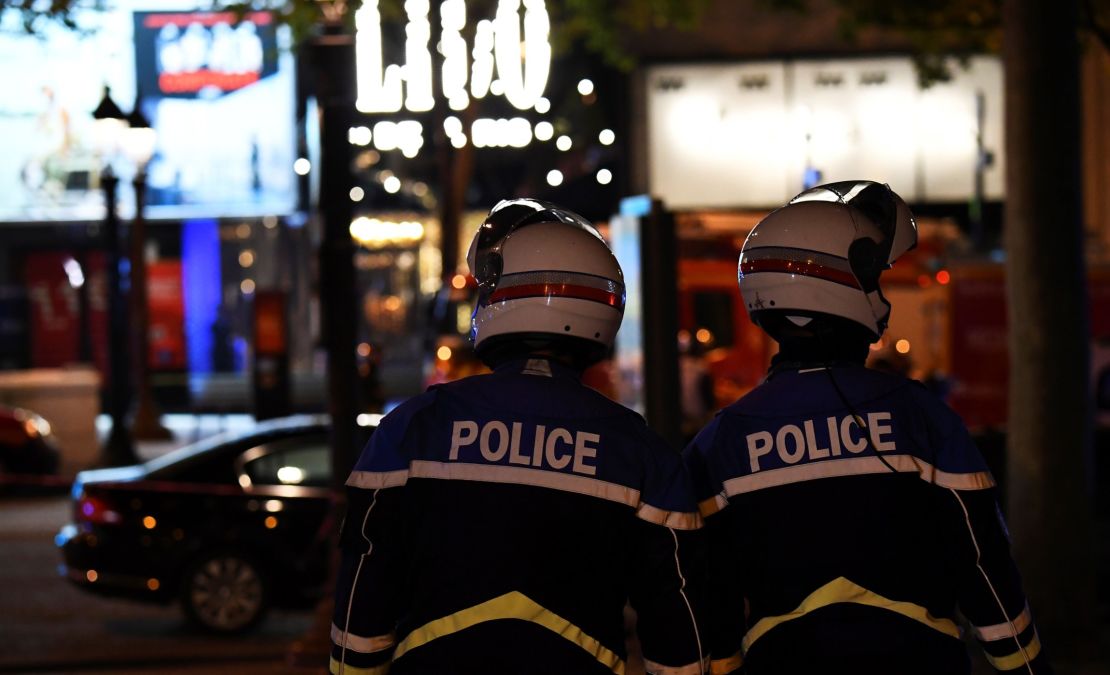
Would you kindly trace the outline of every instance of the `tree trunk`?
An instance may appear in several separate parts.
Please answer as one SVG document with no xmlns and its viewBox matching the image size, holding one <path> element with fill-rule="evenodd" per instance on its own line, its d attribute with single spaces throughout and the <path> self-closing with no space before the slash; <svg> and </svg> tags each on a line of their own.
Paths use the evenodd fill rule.
<svg viewBox="0 0 1110 675">
<path fill-rule="evenodd" d="M 1046 643 L 1055 654 L 1075 653 L 1091 623 L 1094 592 L 1090 488 L 1091 410 L 1088 377 L 1089 345 L 1088 308 L 1080 210 L 1078 54 L 1074 3 L 1039 0 L 1005 0 L 1004 5 L 1005 124 L 1007 158 L 1005 235 L 1009 309 L 1010 355 L 1008 475 L 1008 512 L 1015 554 Z"/>
</svg>

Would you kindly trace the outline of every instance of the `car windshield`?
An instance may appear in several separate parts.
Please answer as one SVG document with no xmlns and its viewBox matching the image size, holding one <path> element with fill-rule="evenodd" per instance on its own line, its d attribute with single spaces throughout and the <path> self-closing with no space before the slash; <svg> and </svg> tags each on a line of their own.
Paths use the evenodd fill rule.
<svg viewBox="0 0 1110 675">
<path fill-rule="evenodd" d="M 222 432 L 198 442 L 188 445 L 147 461 L 144 466 L 148 473 L 154 473 L 174 464 L 190 459 L 207 452 L 221 445 L 241 439 L 255 432 Z"/>
<path fill-rule="evenodd" d="M 261 443 L 272 437 L 305 432 L 314 428 L 326 428 L 326 419 L 313 416 L 304 416 L 296 418 L 287 418 L 261 423 L 248 430 L 222 432 L 200 441 L 183 447 L 147 461 L 143 465 L 148 474 L 154 474 L 170 466 L 191 460 L 221 446 L 253 439 L 249 444 Z"/>
</svg>

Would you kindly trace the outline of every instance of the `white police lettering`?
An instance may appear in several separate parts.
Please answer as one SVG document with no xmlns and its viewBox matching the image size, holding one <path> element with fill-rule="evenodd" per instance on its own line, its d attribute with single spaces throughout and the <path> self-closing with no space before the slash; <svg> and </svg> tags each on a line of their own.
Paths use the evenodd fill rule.
<svg viewBox="0 0 1110 675">
<path fill-rule="evenodd" d="M 557 441 L 562 440 L 569 446 L 573 442 L 573 438 L 571 434 L 568 430 L 561 428 L 554 428 L 548 438 L 545 445 L 545 459 L 550 466 L 557 469 L 563 469 L 571 462 L 572 458 L 568 452 L 559 457 L 555 455 Z"/>
<path fill-rule="evenodd" d="M 519 422 L 514 422 L 512 426 L 512 433 L 511 450 L 509 460 L 511 464 L 529 465 L 529 459 L 520 453 L 520 439 L 523 425 Z"/>
<path fill-rule="evenodd" d="M 451 460 L 459 460 L 460 450 L 477 444 L 481 458 L 489 462 L 501 462 L 506 459 L 509 465 L 544 467 L 560 470 L 571 469 L 574 473 L 591 476 L 596 475 L 596 457 L 601 438 L 599 434 L 578 431 L 574 432 L 564 428 L 554 427 L 549 430 L 545 425 L 530 425 L 519 422 L 490 421 L 480 425 L 472 420 L 458 420 L 453 423 L 450 451 L 447 457 Z M 531 435 L 531 455 L 526 453 Z"/>
<path fill-rule="evenodd" d="M 509 441 L 509 434 L 507 426 L 502 422 L 498 421 L 494 421 L 485 425 L 482 429 L 480 439 L 480 450 L 483 457 L 489 461 L 494 462 L 498 461 L 504 457 L 508 451 Z M 498 438 L 496 450 L 490 448 L 490 437 L 495 431 Z"/>
<path fill-rule="evenodd" d="M 759 463 L 759 458 L 769 453 L 774 445 L 772 436 L 769 432 L 763 431 L 747 435 L 747 442 L 749 454 L 751 471 L 755 472 L 760 470 Z"/>
<path fill-rule="evenodd" d="M 578 432 L 575 438 L 575 448 L 574 461 L 572 470 L 577 473 L 582 473 L 592 475 L 596 473 L 595 467 L 586 465 L 583 461 L 587 458 L 593 459 L 596 458 L 597 444 L 600 439 L 600 435 L 588 433 Z M 593 443 L 593 446 L 587 445 L 587 443 Z"/>
<path fill-rule="evenodd" d="M 801 425 L 787 424 L 774 431 L 759 431 L 746 435 L 746 442 L 751 473 L 757 472 L 766 467 L 761 466 L 760 461 L 774 450 L 784 464 L 791 465 L 803 462 L 842 456 L 842 448 L 853 454 L 859 454 L 867 448 L 868 444 L 854 417 L 849 415 L 841 418 L 827 417 L 822 425 L 821 420 L 804 420 Z M 889 412 L 873 412 L 866 415 L 866 422 L 870 437 L 871 445 L 878 452 L 897 451 Z M 818 432 L 826 434 L 819 439 Z"/>
<path fill-rule="evenodd" d="M 888 412 L 878 412 L 876 413 L 868 413 L 867 418 L 867 424 L 870 434 L 871 441 L 878 451 L 883 452 L 895 450 L 896 448 L 894 441 L 882 441 L 882 434 L 890 434 L 892 430 L 889 422 L 892 415 Z M 887 424 L 881 424 L 885 420 Z"/>
<path fill-rule="evenodd" d="M 806 450 L 806 446 L 801 429 L 794 425 L 786 425 L 781 427 L 776 435 L 776 449 L 780 458 L 785 462 L 789 464 L 794 464 L 801 460 Z M 788 438 L 793 438 L 794 451 L 788 450 Z"/>
<path fill-rule="evenodd" d="M 849 416 L 844 418 L 840 421 L 840 435 L 843 440 L 845 448 L 851 453 L 857 454 L 863 451 L 866 447 L 866 443 L 861 437 L 857 438 L 853 436 L 851 427 L 856 427 L 858 432 L 858 426 L 854 417 Z"/>
<path fill-rule="evenodd" d="M 452 432 L 452 442 L 449 455 L 450 460 L 457 460 L 459 448 L 464 445 L 472 444 L 477 435 L 478 426 L 474 421 L 454 421 Z"/>
</svg>

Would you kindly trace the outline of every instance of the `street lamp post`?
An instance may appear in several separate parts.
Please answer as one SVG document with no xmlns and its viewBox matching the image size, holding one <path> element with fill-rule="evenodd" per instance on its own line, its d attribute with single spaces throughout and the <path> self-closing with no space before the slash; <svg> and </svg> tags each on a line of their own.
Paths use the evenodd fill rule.
<svg viewBox="0 0 1110 675">
<path fill-rule="evenodd" d="M 104 193 L 106 211 L 104 232 L 107 264 L 109 330 L 107 350 L 108 362 L 108 410 L 111 422 L 111 428 L 102 450 L 100 463 L 107 466 L 134 464 L 138 461 L 126 418 L 130 395 L 128 376 L 126 308 L 122 290 L 120 267 L 121 262 L 118 207 L 118 179 L 112 165 L 119 148 L 121 135 L 126 128 L 126 116 L 111 99 L 109 88 L 105 86 L 103 98 L 93 113 L 100 144 L 106 155 L 105 166 L 99 179 Z"/>
<path fill-rule="evenodd" d="M 133 110 L 127 118 L 128 126 L 123 139 L 123 151 L 135 167 L 133 179 L 135 209 L 130 234 L 130 314 L 132 334 L 132 363 L 136 398 L 131 429 L 132 436 L 137 439 L 163 440 L 171 438 L 171 434 L 160 422 L 160 412 L 152 394 L 149 367 L 149 330 L 148 285 L 146 258 L 146 222 L 144 213 L 146 189 L 146 167 L 155 150 L 156 134 L 141 110 L 141 100 L 137 97 Z"/>
</svg>

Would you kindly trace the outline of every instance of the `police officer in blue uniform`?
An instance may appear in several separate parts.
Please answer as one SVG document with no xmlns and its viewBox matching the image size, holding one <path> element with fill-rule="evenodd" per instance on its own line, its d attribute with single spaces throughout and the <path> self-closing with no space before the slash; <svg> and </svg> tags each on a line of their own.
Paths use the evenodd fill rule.
<svg viewBox="0 0 1110 675">
<path fill-rule="evenodd" d="M 1049 669 L 1008 546 L 1008 535 L 997 506 L 995 482 L 959 417 L 916 382 L 863 367 L 870 345 L 883 334 L 891 308 L 878 285 L 881 272 L 916 244 L 916 227 L 907 205 L 885 185 L 861 180 L 823 185 L 804 192 L 757 224 L 744 244 L 739 263 L 739 285 L 751 318 L 781 346 L 763 384 L 719 413 L 685 451 L 710 543 L 707 624 L 703 634 L 712 653 L 712 673 L 861 673 L 950 675 L 969 672 L 969 663 L 956 612 L 968 619 L 989 663 L 999 672 L 1046 673 Z"/>
<path fill-rule="evenodd" d="M 349 507 L 341 535 L 343 555 L 336 594 L 331 673 L 352 675 L 557 674 L 623 673 L 626 661 L 623 610 L 629 602 L 638 615 L 638 629 L 648 673 L 701 674 L 705 666 L 696 619 L 697 535 L 701 522 L 681 456 L 650 431 L 639 416 L 579 383 L 582 370 L 606 355 L 623 316 L 625 294 L 620 266 L 594 227 L 575 213 L 536 200 L 500 202 L 480 227 L 467 258 L 480 290 L 471 330 L 477 353 L 494 371 L 438 386 L 400 406 L 382 420 L 348 480 Z"/>
</svg>

